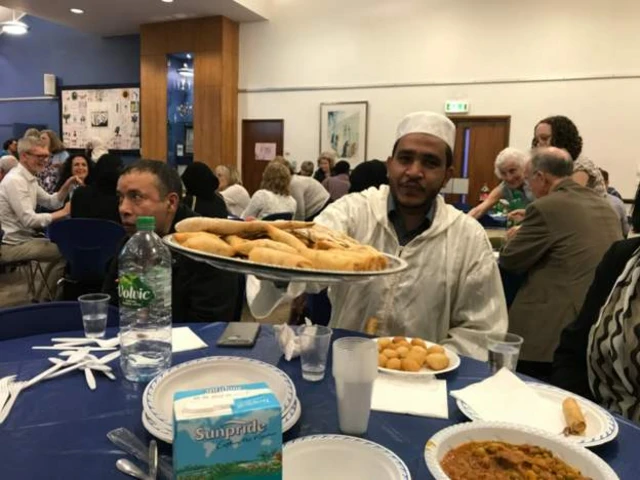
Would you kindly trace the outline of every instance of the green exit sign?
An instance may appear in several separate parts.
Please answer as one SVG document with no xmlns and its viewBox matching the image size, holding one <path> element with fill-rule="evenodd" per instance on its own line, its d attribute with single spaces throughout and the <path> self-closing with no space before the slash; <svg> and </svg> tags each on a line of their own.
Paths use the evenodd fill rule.
<svg viewBox="0 0 640 480">
<path fill-rule="evenodd" d="M 445 101 L 445 113 L 455 114 L 464 113 L 469 113 L 469 101 Z"/>
</svg>

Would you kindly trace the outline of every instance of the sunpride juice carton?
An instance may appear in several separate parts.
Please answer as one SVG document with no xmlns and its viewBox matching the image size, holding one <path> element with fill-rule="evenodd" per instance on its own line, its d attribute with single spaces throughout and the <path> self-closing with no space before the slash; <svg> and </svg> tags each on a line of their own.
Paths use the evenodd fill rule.
<svg viewBox="0 0 640 480">
<path fill-rule="evenodd" d="M 175 480 L 282 480 L 282 431 L 281 408 L 277 399 L 265 383 L 248 384 L 178 392 L 174 394 L 173 417 L 173 458 Z"/>
</svg>

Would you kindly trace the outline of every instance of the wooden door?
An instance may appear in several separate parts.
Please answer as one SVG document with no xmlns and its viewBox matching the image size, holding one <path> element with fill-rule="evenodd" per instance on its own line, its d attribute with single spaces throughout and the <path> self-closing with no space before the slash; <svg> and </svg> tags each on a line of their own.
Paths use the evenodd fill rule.
<svg viewBox="0 0 640 480">
<path fill-rule="evenodd" d="M 469 187 L 467 195 L 455 195 L 449 194 L 445 196 L 448 203 L 462 202 L 467 203 L 472 207 L 478 204 L 481 188 L 485 183 L 491 190 L 500 183 L 494 172 L 494 162 L 497 154 L 509 145 L 510 121 L 510 116 L 472 117 L 463 117 L 451 116 L 451 120 L 457 125 L 456 142 L 454 150 L 454 178 L 469 178 Z"/>
<path fill-rule="evenodd" d="M 242 125 L 242 180 L 245 187 L 251 195 L 258 189 L 261 182 L 263 172 L 269 162 L 262 160 L 255 159 L 255 147 L 256 143 L 276 143 L 276 155 L 283 155 L 284 120 L 269 119 L 268 120 L 243 120 Z"/>
</svg>

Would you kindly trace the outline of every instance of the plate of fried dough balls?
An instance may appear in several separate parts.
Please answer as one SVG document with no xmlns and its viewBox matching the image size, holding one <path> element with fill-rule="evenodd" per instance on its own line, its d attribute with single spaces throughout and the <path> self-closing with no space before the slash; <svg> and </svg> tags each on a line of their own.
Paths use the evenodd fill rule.
<svg viewBox="0 0 640 480">
<path fill-rule="evenodd" d="M 457 369 L 460 364 L 460 358 L 456 353 L 441 346 L 418 338 L 397 336 L 395 337 L 384 337 L 376 339 L 378 346 L 378 366 L 380 371 L 397 374 L 418 375 L 433 375 L 437 373 L 444 373 Z"/>
</svg>

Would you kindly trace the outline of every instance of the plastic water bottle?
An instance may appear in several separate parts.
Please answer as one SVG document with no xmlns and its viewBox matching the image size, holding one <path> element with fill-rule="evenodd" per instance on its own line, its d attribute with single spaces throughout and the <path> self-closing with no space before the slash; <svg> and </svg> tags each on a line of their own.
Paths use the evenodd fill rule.
<svg viewBox="0 0 640 480">
<path fill-rule="evenodd" d="M 137 217 L 137 231 L 125 245 L 119 257 L 119 286 L 121 367 L 125 377 L 131 381 L 143 382 L 151 379 L 164 370 L 168 368 L 171 362 L 171 330 L 172 326 L 171 303 L 171 255 L 169 250 L 155 232 L 155 217 Z"/>
</svg>

